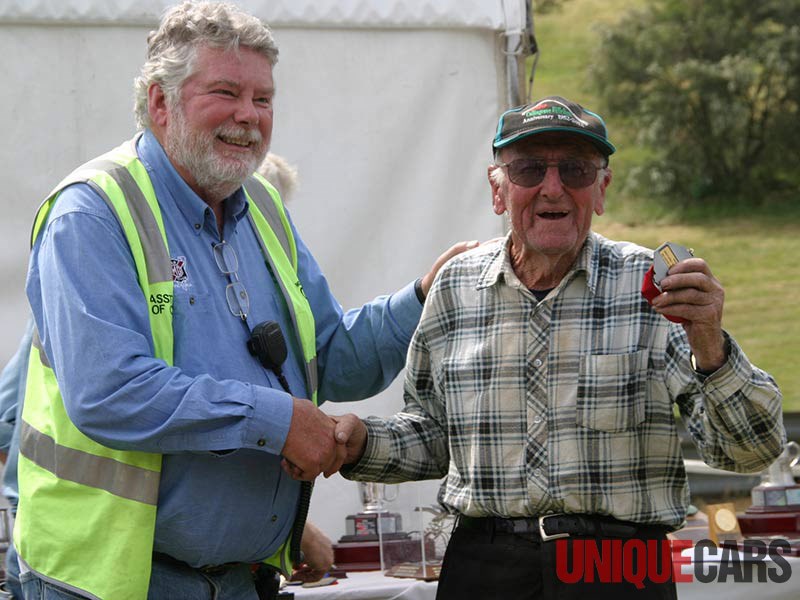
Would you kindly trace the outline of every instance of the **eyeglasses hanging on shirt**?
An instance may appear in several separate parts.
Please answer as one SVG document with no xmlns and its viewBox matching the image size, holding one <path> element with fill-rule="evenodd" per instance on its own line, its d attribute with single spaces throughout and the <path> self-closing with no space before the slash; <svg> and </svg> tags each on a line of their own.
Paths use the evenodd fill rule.
<svg viewBox="0 0 800 600">
<path fill-rule="evenodd" d="M 222 273 L 230 277 L 231 281 L 226 287 L 226 298 L 229 309 L 233 315 L 246 321 L 249 310 L 250 303 L 248 294 L 243 284 L 239 279 L 238 274 L 238 259 L 234 249 L 228 242 L 224 241 L 212 245 L 215 260 L 218 267 Z"/>
<path fill-rule="evenodd" d="M 282 372 L 281 366 L 287 355 L 285 339 L 278 323 L 270 321 L 259 324 L 254 330 L 248 343 L 248 351 L 257 357 L 264 367 L 270 369 L 276 374 L 283 389 L 291 395 L 291 389 Z M 245 288 L 238 276 L 238 258 L 233 247 L 224 240 L 212 246 L 215 260 L 220 271 L 232 280 L 226 287 L 226 299 L 231 313 L 246 323 L 247 315 L 249 311 L 249 297 Z M 304 480 L 300 485 L 300 492 L 295 519 L 293 524 L 290 548 L 291 561 L 297 562 L 301 561 L 300 542 L 308 512 L 313 484 Z"/>
</svg>

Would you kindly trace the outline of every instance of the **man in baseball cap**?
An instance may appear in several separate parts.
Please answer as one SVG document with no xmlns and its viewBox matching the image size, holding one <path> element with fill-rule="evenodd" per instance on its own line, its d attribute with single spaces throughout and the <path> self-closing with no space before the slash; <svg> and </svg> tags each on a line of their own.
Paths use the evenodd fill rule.
<svg viewBox="0 0 800 600">
<path fill-rule="evenodd" d="M 408 353 L 404 411 L 388 418 L 340 418 L 336 439 L 347 440 L 346 477 L 366 481 L 397 481 L 445 478 L 438 499 L 458 520 L 443 561 L 436 599 L 582 600 L 588 598 L 675 600 L 676 592 L 667 533 L 682 526 L 689 506 L 689 491 L 672 409 L 677 404 L 704 460 L 716 468 L 757 473 L 781 454 L 784 438 L 780 392 L 771 377 L 750 363 L 734 339 L 721 329 L 724 290 L 702 258 L 690 257 L 671 266 L 651 307 L 639 294 L 643 279 L 653 263 L 653 251 L 630 243 L 611 241 L 590 230 L 593 216 L 603 212 L 606 191 L 612 179 L 608 158 L 615 151 L 602 118 L 572 101 L 553 96 L 502 114 L 493 140 L 494 160 L 488 171 L 494 212 L 507 215 L 511 231 L 502 242 L 486 244 L 449 260 L 434 282 Z M 605 565 L 625 565 L 618 571 L 597 568 L 591 556 Z M 663 316 L 684 318 L 682 325 Z"/>
</svg>

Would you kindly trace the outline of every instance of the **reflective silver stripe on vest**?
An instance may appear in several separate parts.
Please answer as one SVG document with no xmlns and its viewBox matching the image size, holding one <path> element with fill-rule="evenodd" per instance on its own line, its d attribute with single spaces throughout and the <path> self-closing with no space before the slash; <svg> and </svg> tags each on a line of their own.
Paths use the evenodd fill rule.
<svg viewBox="0 0 800 600">
<path fill-rule="evenodd" d="M 287 233 L 274 202 L 268 191 L 258 180 L 251 176 L 246 180 L 244 187 L 250 197 L 256 204 L 278 239 L 291 263 L 291 248 Z M 273 259 L 253 220 L 252 216 L 248 211 L 248 217 L 259 241 L 263 253 L 271 268 L 283 296 L 294 326 L 294 330 L 299 338 L 299 328 L 293 302 L 289 293 L 285 287 L 283 279 L 279 276 Z M 309 397 L 313 396 L 318 387 L 317 356 L 304 364 Z M 299 346 L 302 348 L 302 341 Z"/>
<path fill-rule="evenodd" d="M 306 363 L 306 375 L 309 382 L 310 388 L 310 396 L 317 392 L 318 388 L 318 381 L 317 358 L 316 354 L 311 361 Z"/>
<path fill-rule="evenodd" d="M 40 361 L 45 367 L 52 369 L 52 367 L 49 362 L 38 334 L 38 329 L 34 326 L 32 340 L 32 346 L 38 350 Z"/>
<path fill-rule="evenodd" d="M 97 184 L 89 179 L 99 170 L 107 173 L 119 186 L 124 195 L 141 241 L 145 259 L 149 284 L 172 280 L 171 260 L 156 220 L 143 193 L 127 168 L 113 161 L 105 159 L 95 159 L 84 164 L 63 181 L 51 195 L 74 183 L 86 183 L 104 200 L 119 222 L 121 222 L 112 202 L 104 190 Z"/>
<path fill-rule="evenodd" d="M 88 183 L 88 179 L 94 175 L 95 171 L 102 168 L 100 165 L 107 165 L 110 161 L 94 159 L 80 166 L 63 180 L 51 191 L 37 209 L 36 213 L 37 217 L 45 205 L 52 202 L 54 196 L 60 193 L 65 188 L 70 185 L 77 183 Z M 91 186 L 99 192 L 108 205 L 110 203 L 104 191 L 97 186 Z M 30 238 L 31 247 L 36 241 L 34 236 L 37 232 L 32 230 Z M 35 218 L 33 226 L 35 228 L 37 220 Z M 48 210 L 52 210 L 52 203 Z M 118 166 L 115 162 L 114 165 Z"/>
<path fill-rule="evenodd" d="M 270 227 L 275 234 L 285 253 L 291 263 L 292 255 L 290 242 L 279 213 L 271 196 L 265 187 L 255 177 L 251 176 L 245 180 L 243 186 L 250 197 L 257 205 L 260 211 L 266 219 Z"/>
<path fill-rule="evenodd" d="M 89 163 L 93 167 L 107 172 L 115 181 L 121 189 L 125 198 L 142 244 L 148 276 L 149 283 L 172 281 L 172 270 L 171 261 L 160 230 L 156 220 L 144 194 L 127 168 L 112 161 L 103 161 L 99 160 Z M 113 206 L 104 192 L 101 195 L 114 212 Z M 98 189 L 98 185 L 93 188 Z"/>
<path fill-rule="evenodd" d="M 39 431 L 23 420 L 20 435 L 20 453 L 40 467 L 52 473 L 61 479 L 104 490 L 119 497 L 155 506 L 158 499 L 158 486 L 161 473 L 119 462 L 113 459 L 98 456 L 56 444 L 52 437 Z"/>
<path fill-rule="evenodd" d="M 248 215 L 262 249 L 263 254 L 268 262 L 282 293 L 284 301 L 293 323 L 293 328 L 299 341 L 300 331 L 293 302 L 282 278 L 277 275 L 278 271 L 273 258 L 269 252 L 263 239 L 257 232 L 259 232 L 252 220 L 252 216 Z M 311 361 L 304 361 L 305 373 L 309 397 L 310 399 L 317 390 L 318 386 L 317 359 L 315 355 Z M 302 343 L 300 340 L 300 348 L 302 348 Z"/>
</svg>

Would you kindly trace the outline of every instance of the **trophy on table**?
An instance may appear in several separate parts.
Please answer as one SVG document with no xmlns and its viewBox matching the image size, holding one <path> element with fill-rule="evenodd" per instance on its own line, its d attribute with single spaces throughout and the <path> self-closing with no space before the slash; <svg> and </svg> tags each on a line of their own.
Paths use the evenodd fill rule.
<svg viewBox="0 0 800 600">
<path fill-rule="evenodd" d="M 361 503 L 363 507 L 359 513 L 346 516 L 346 534 L 340 538 L 341 542 L 377 541 L 382 538 L 389 539 L 396 539 L 407 538 L 409 534 L 402 532 L 402 525 L 401 514 L 386 511 L 385 503 L 394 501 L 397 496 L 396 492 L 392 497 L 387 496 L 385 484 L 369 482 L 358 482 Z"/>
<path fill-rule="evenodd" d="M 392 496 L 387 495 L 386 484 L 358 482 L 359 496 L 362 506 L 360 512 L 346 516 L 346 534 L 341 537 L 338 543 L 333 545 L 335 562 L 338 568 L 348 571 L 363 571 L 384 569 L 401 562 L 420 560 L 420 545 L 418 540 L 412 539 L 410 534 L 403 531 L 401 515 L 386 508 L 386 503 L 394 501 L 397 497 L 397 492 Z"/>
<path fill-rule="evenodd" d="M 752 537 L 759 535 L 782 535 L 795 538 L 800 534 L 800 485 L 796 484 L 791 468 L 800 461 L 800 445 L 793 441 L 788 441 L 783 451 L 770 467 L 761 474 L 761 482 L 751 490 L 752 505 L 738 518 L 742 533 Z"/>
</svg>

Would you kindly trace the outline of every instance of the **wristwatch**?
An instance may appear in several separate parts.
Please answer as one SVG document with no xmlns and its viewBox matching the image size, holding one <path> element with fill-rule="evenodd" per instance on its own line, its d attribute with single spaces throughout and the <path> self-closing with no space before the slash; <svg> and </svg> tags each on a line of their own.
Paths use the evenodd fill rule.
<svg viewBox="0 0 800 600">
<path fill-rule="evenodd" d="M 697 368 L 696 359 L 694 354 L 690 352 L 690 363 L 693 369 L 696 373 L 705 377 L 709 376 L 717 370 L 705 370 Z"/>
<path fill-rule="evenodd" d="M 422 285 L 422 278 L 418 278 L 415 282 L 414 287 L 415 292 L 420 304 L 424 304 L 426 297 L 425 293 L 423 292 Z"/>
<path fill-rule="evenodd" d="M 699 369 L 694 354 L 690 350 L 690 363 L 694 371 L 699 374 L 706 377 L 709 376 L 719 369 L 707 370 Z M 724 349 L 723 347 L 725 358 L 723 365 L 727 362 L 730 353 L 730 340 L 727 335 L 723 334 L 725 336 L 724 343 Z"/>
</svg>

